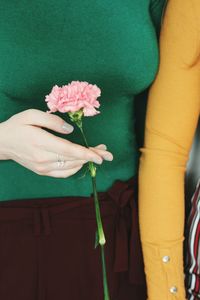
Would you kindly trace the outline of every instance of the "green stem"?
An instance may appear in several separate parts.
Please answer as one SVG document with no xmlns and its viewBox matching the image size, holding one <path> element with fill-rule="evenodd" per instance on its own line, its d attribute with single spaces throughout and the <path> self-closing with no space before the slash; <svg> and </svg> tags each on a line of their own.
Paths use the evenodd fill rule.
<svg viewBox="0 0 200 300">
<path fill-rule="evenodd" d="M 101 247 L 101 253 L 102 263 L 103 273 L 103 277 L 104 293 L 104 299 L 106 300 L 110 300 L 109 293 L 108 285 L 107 280 L 106 267 L 105 256 L 104 245 L 99 246 Z"/>
<path fill-rule="evenodd" d="M 82 123 L 82 121 L 80 125 L 78 125 L 78 126 L 80 130 L 81 131 L 85 146 L 88 148 L 89 148 L 89 145 L 88 145 L 86 137 L 83 130 Z"/>
<path fill-rule="evenodd" d="M 93 162 L 89 162 L 88 165 L 92 181 L 93 190 L 96 219 L 97 224 L 98 240 L 99 244 L 101 248 L 102 269 L 103 277 L 104 297 L 104 300 L 110 300 L 107 280 L 106 267 L 105 257 L 104 246 L 106 242 L 103 228 L 101 216 L 97 190 L 96 185 L 96 168 Z M 89 148 L 86 137 L 83 130 L 82 121 L 78 121 L 80 122 L 76 123 L 80 130 L 82 134 L 83 140 L 86 147 Z"/>
<path fill-rule="evenodd" d="M 106 242 L 101 218 L 100 209 L 98 197 L 96 186 L 96 175 L 94 178 L 92 175 L 92 181 L 94 197 L 95 209 L 97 224 L 98 233 L 99 239 L 99 243 L 100 245 L 104 245 Z M 93 163 L 91 163 L 91 166 L 94 167 Z"/>
<path fill-rule="evenodd" d="M 92 180 L 93 192 L 94 196 L 94 200 L 96 217 L 98 234 L 99 239 L 99 243 L 100 245 L 104 245 L 106 241 L 105 242 L 105 237 L 101 218 L 100 209 L 98 197 L 96 186 L 96 167 L 95 167 L 93 162 L 89 162 L 88 165 L 90 173 Z M 85 135 L 83 129 L 82 121 L 79 121 L 77 125 L 79 128 L 81 132 L 85 146 L 88 148 L 89 148 L 89 146 Z"/>
</svg>

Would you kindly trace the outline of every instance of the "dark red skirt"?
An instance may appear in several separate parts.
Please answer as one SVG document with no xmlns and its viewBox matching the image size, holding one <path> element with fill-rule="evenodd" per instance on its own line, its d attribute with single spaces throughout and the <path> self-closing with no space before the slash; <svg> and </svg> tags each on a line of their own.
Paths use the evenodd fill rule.
<svg viewBox="0 0 200 300">
<path fill-rule="evenodd" d="M 35 199 L 16 200 L 0 202 L 0 299 L 6 300 L 103 300 L 102 272 L 100 254 L 100 249 L 94 249 L 96 224 L 93 201 L 92 197 L 66 197 Z M 106 192 L 99 193 L 104 228 L 107 241 L 105 250 L 106 256 L 108 278 L 111 300 L 146 300 L 145 278 L 143 270 L 143 264 L 138 226 L 138 213 L 135 187 L 137 183 L 132 179 L 126 182 L 118 181 Z"/>
</svg>

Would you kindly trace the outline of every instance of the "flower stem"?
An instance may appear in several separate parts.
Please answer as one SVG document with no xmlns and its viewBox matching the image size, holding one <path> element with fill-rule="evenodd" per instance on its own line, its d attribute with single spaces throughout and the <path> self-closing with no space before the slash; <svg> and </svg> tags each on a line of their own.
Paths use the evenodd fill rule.
<svg viewBox="0 0 200 300">
<path fill-rule="evenodd" d="M 96 217 L 97 226 L 98 242 L 99 246 L 100 244 L 101 252 L 102 268 L 103 278 L 104 296 L 104 300 L 110 300 L 107 279 L 106 264 L 105 257 L 105 253 L 104 249 L 106 241 L 105 238 L 102 222 L 99 203 L 97 190 L 96 185 L 96 168 L 93 162 L 89 162 L 88 165 L 92 181 L 94 200 L 95 211 Z M 80 122 L 76 123 L 80 130 L 82 134 L 83 140 L 86 147 L 89 148 L 86 137 L 83 130 L 82 121 L 78 120 Z"/>
<path fill-rule="evenodd" d="M 96 214 L 97 226 L 98 231 L 99 243 L 101 246 L 105 244 L 106 242 L 101 218 L 100 209 L 98 198 L 96 187 L 96 176 L 90 176 L 92 177 L 92 181 L 94 196 L 95 210 Z M 91 163 L 90 168 L 92 167 L 93 169 L 94 165 L 95 164 Z M 93 171 L 92 172 L 93 174 Z"/>
<path fill-rule="evenodd" d="M 89 145 L 88 145 L 86 137 L 83 130 L 82 122 L 78 124 L 78 126 L 82 134 L 83 140 L 86 147 L 89 148 Z"/>
<path fill-rule="evenodd" d="M 92 180 L 93 192 L 94 196 L 94 200 L 96 217 L 98 234 L 99 239 L 99 243 L 100 245 L 104 245 L 106 242 L 104 233 L 103 228 L 101 217 L 99 202 L 98 197 L 96 185 L 96 168 L 93 162 L 89 162 L 88 165 L 90 173 Z M 81 131 L 85 146 L 88 148 L 89 148 L 86 137 L 83 130 L 82 122 L 80 122 L 77 124 Z"/>
<path fill-rule="evenodd" d="M 104 247 L 106 246 L 102 245 L 100 246 L 101 248 L 101 254 L 102 262 L 103 274 L 103 278 L 104 294 L 104 299 L 106 300 L 110 300 L 109 293 L 108 285 L 107 280 L 106 268 L 105 255 Z"/>
</svg>

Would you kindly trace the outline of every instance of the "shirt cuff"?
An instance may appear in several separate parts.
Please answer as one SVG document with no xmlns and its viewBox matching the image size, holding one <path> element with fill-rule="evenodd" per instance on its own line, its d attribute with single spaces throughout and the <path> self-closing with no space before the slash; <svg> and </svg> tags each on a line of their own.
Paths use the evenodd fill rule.
<svg viewBox="0 0 200 300">
<path fill-rule="evenodd" d="M 184 279 L 183 254 L 183 238 L 181 240 L 162 246 L 151 244 L 146 242 L 142 242 L 146 277 L 148 290 L 148 300 L 186 300 L 185 292 Z"/>
</svg>

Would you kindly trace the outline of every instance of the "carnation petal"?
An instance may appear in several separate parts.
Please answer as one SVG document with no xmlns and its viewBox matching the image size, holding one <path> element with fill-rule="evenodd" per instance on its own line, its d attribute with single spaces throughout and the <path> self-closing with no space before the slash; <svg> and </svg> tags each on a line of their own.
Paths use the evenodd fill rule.
<svg viewBox="0 0 200 300">
<path fill-rule="evenodd" d="M 95 85 L 90 84 L 85 81 L 73 81 L 68 84 L 61 87 L 55 85 L 52 89 L 50 94 L 45 97 L 45 101 L 47 102 L 47 105 L 52 112 L 58 111 L 63 112 L 74 112 L 83 109 L 84 115 L 87 116 L 91 116 L 95 115 L 99 113 L 95 108 L 100 108 L 100 103 L 96 100 L 101 94 L 101 90 Z"/>
</svg>

